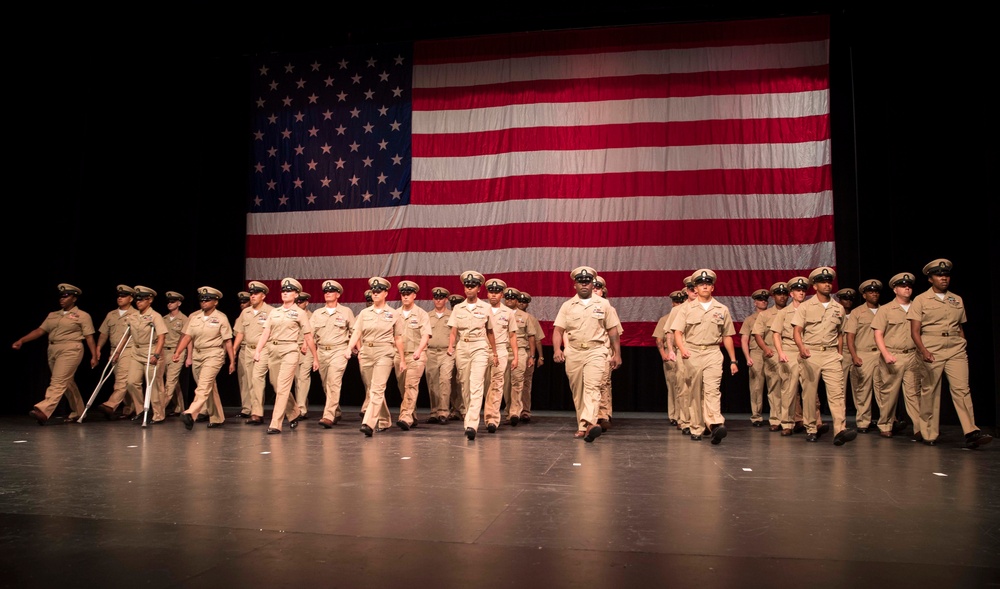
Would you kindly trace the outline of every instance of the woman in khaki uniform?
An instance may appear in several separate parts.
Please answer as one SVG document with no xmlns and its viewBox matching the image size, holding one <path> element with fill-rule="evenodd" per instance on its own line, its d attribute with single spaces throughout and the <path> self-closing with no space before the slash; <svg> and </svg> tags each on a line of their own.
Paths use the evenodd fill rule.
<svg viewBox="0 0 1000 589">
<path fill-rule="evenodd" d="M 325 306 L 313 313 L 311 320 L 320 369 L 319 372 L 325 396 L 324 412 L 318 424 L 328 430 L 341 419 L 342 413 L 340 403 L 343 376 L 349 359 L 344 357 L 355 321 L 355 315 L 349 307 L 339 304 L 339 299 L 343 291 L 341 284 L 334 280 L 327 280 L 322 283 Z"/>
<path fill-rule="evenodd" d="M 921 414 L 921 431 L 924 444 L 935 445 L 939 434 L 940 399 L 943 376 L 947 375 L 952 400 L 965 435 L 965 447 L 975 449 L 992 441 L 992 436 L 983 433 L 975 423 L 969 380 L 969 370 L 963 324 L 967 321 L 963 299 L 949 290 L 952 264 L 948 259 L 936 259 L 924 266 L 923 271 L 932 287 L 915 298 L 906 315 L 911 324 L 911 336 L 925 365 L 926 375 L 922 382 L 920 402 Z"/>
<path fill-rule="evenodd" d="M 220 427 L 225 420 L 216 382 L 216 378 L 228 356 L 230 374 L 234 371 L 233 331 L 228 318 L 216 308 L 222 292 L 212 287 L 204 286 L 198 288 L 200 309 L 190 315 L 182 331 L 183 335 L 172 357 L 172 362 L 180 362 L 182 352 L 190 343 L 194 346 L 191 361 L 196 387 L 192 403 L 180 416 L 187 430 L 193 429 L 194 419 L 207 404 L 209 419 L 208 428 Z"/>
<path fill-rule="evenodd" d="M 161 315 L 151 308 L 152 302 L 157 293 L 150 288 L 137 284 L 134 296 L 137 314 L 129 316 L 130 332 L 132 336 L 130 342 L 131 351 L 129 362 L 127 387 L 132 398 L 140 397 L 144 401 L 136 409 L 136 413 L 141 416 L 144 411 L 145 395 L 143 386 L 145 382 L 150 390 L 150 403 L 153 414 L 151 420 L 155 424 L 163 423 L 165 419 L 165 401 L 161 396 L 160 380 L 155 375 L 155 368 L 159 366 L 166 336 L 167 327 Z"/>
<path fill-rule="evenodd" d="M 369 283 L 373 303 L 358 314 L 354 329 L 347 348 L 343 353 L 345 359 L 350 359 L 354 349 L 360 344 L 359 361 L 362 378 L 367 390 L 367 402 L 360 431 L 367 437 L 371 437 L 375 431 L 382 431 L 389 427 L 391 417 L 385 399 L 385 391 L 389 375 L 393 372 L 395 354 L 404 355 L 402 339 L 395 336 L 402 336 L 402 328 L 397 319 L 398 311 L 386 305 L 387 292 L 391 284 L 383 277 L 371 277 Z"/>
<path fill-rule="evenodd" d="M 193 346 L 189 343 L 187 348 L 180 351 L 180 362 L 176 363 L 170 361 L 183 335 L 182 330 L 188 316 L 179 310 L 184 299 L 183 295 L 174 291 L 167 291 L 166 295 L 168 312 L 163 318 L 167 327 L 163 350 L 164 359 L 157 377 L 164 379 L 161 385 L 165 400 L 164 405 L 166 414 L 179 416 L 185 408 L 184 392 L 180 383 L 182 371 L 193 352 Z"/>
<path fill-rule="evenodd" d="M 429 423 L 446 424 L 449 416 L 449 399 L 452 388 L 453 373 L 455 369 L 454 358 L 447 354 L 450 329 L 447 325 L 451 312 L 447 307 L 447 302 L 450 292 L 442 287 L 433 287 L 432 292 L 434 309 L 428 314 L 431 334 L 426 351 L 425 373 L 430 402 L 430 417 L 425 421 Z"/>
<path fill-rule="evenodd" d="M 396 356 L 395 365 L 395 373 L 402 400 L 396 425 L 405 431 L 419 424 L 415 411 L 420 382 L 425 370 L 425 351 L 431 335 L 430 319 L 427 312 L 414 304 L 419 287 L 414 281 L 402 280 L 397 286 L 401 299 L 401 305 L 396 314 L 400 333 L 396 337 L 404 352 Z"/>
<path fill-rule="evenodd" d="M 48 335 L 48 363 L 51 373 L 50 384 L 46 390 L 44 400 L 35 405 L 30 414 L 40 425 L 44 425 L 58 405 L 65 393 L 71 410 L 67 423 L 77 419 L 84 412 L 84 403 L 74 379 L 75 373 L 83 357 L 83 342 L 85 341 L 90 352 L 92 368 L 96 367 L 98 360 L 94 337 L 95 329 L 90 315 L 76 307 L 76 301 L 82 290 L 72 285 L 63 283 L 58 286 L 61 310 L 50 313 L 41 325 L 13 343 L 13 350 L 20 350 L 23 343 Z"/>
<path fill-rule="evenodd" d="M 297 305 L 296 300 L 302 288 L 300 283 L 294 278 L 284 278 L 281 282 L 281 305 L 271 311 L 266 320 L 254 357 L 254 362 L 261 362 L 263 348 L 267 348 L 268 372 L 271 376 L 276 395 L 271 421 L 267 430 L 267 434 L 280 434 L 284 418 L 288 419 L 290 428 L 294 429 L 299 422 L 300 410 L 291 391 L 298 369 L 300 350 L 299 338 L 304 334 L 303 342 L 312 354 L 312 371 L 318 370 L 319 366 L 312 334 L 313 330 L 307 314 Z"/>
<path fill-rule="evenodd" d="M 494 318 L 489 305 L 477 297 L 485 278 L 478 271 L 465 271 L 460 277 L 463 283 L 466 301 L 455 305 L 448 323 L 450 329 L 448 354 L 456 357 L 456 367 L 462 390 L 462 400 L 466 407 L 464 418 L 465 435 L 470 442 L 475 439 L 479 426 L 488 367 L 499 365 L 496 342 L 494 338 Z"/>
</svg>

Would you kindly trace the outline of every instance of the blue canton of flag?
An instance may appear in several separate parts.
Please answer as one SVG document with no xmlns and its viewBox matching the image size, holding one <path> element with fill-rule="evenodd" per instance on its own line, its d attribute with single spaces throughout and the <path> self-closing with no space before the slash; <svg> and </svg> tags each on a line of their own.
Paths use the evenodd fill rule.
<svg viewBox="0 0 1000 589">
<path fill-rule="evenodd" d="M 347 209 L 407 205 L 410 198 L 412 48 L 409 44 L 348 47 L 341 51 L 293 56 L 284 55 L 260 60 L 254 65 L 251 191 L 248 211 L 254 213 Z"/>
</svg>

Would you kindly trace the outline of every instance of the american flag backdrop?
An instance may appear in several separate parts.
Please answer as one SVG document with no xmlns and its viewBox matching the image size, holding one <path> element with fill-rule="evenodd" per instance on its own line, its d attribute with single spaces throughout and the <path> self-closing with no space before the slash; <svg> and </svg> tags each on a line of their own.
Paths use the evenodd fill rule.
<svg viewBox="0 0 1000 589">
<path fill-rule="evenodd" d="M 283 276 L 295 277 L 321 303 L 321 281 L 333 277 L 346 287 L 342 301 L 359 310 L 369 276 L 416 280 L 424 307 L 434 285 L 461 293 L 460 272 L 473 269 L 533 295 L 531 308 L 548 335 L 560 304 L 575 293 L 568 272 L 578 265 L 593 266 L 608 283 L 609 297 L 624 322 L 623 345 L 649 345 L 656 320 L 670 308 L 668 296 L 694 269 L 710 268 L 719 275 L 715 293 L 739 322 L 752 311 L 749 293 L 823 265 L 835 266 L 831 167 L 828 16 L 713 23 L 679 24 L 528 33 L 331 49 L 316 53 L 266 56 L 254 63 L 246 278 L 276 286 Z"/>
</svg>

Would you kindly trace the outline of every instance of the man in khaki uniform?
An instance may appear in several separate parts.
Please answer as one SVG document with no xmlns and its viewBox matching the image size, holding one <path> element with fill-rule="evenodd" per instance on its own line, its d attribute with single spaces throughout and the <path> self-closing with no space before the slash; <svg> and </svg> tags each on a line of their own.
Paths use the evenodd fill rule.
<svg viewBox="0 0 1000 589">
<path fill-rule="evenodd" d="M 431 335 L 426 348 L 425 377 L 429 394 L 430 416 L 425 423 L 447 424 L 449 416 L 449 400 L 455 368 L 454 358 L 447 353 L 450 330 L 447 323 L 450 318 L 451 312 L 447 305 L 451 293 L 445 288 L 439 286 L 432 289 L 433 309 L 428 315 Z"/>
<path fill-rule="evenodd" d="M 734 376 L 738 371 L 733 338 L 735 331 L 729 309 L 712 297 L 717 274 L 709 269 L 700 269 L 691 275 L 698 298 L 673 311 L 669 328 L 674 331 L 675 344 L 681 357 L 686 361 L 684 377 L 687 381 L 690 416 L 690 436 L 692 440 L 700 440 L 707 425 L 712 445 L 718 445 L 728 435 L 724 417 L 721 412 L 721 383 L 723 359 L 719 344 L 725 348 L 729 358 L 729 373 Z"/>
<path fill-rule="evenodd" d="M 921 441 L 920 424 L 920 380 L 924 369 L 917 357 L 906 314 L 911 305 L 912 289 L 915 277 L 912 273 L 905 272 L 894 275 L 888 283 L 895 295 L 894 300 L 881 307 L 873 319 L 871 326 L 876 344 L 880 351 L 879 376 L 880 388 L 876 390 L 880 411 L 878 426 L 881 437 L 890 438 L 906 427 L 907 421 L 895 419 L 900 389 L 902 388 L 905 408 L 914 426 L 914 441 Z"/>
<path fill-rule="evenodd" d="M 812 271 L 808 278 L 816 294 L 797 307 L 792 319 L 794 330 L 793 337 L 800 356 L 800 380 L 805 423 L 807 430 L 806 442 L 817 442 L 819 435 L 817 413 L 807 410 L 818 405 L 818 391 L 820 379 L 824 382 L 833 423 L 834 445 L 841 446 L 855 439 L 858 432 L 846 427 L 846 409 L 842 367 L 843 325 L 846 318 L 843 306 L 832 299 L 832 283 L 836 275 L 832 268 L 821 267 Z"/>
<path fill-rule="evenodd" d="M 779 371 L 779 360 L 773 345 L 773 340 L 769 338 L 770 326 L 776 314 L 787 306 L 789 295 L 788 284 L 782 281 L 772 284 L 768 292 L 774 300 L 774 305 L 763 310 L 759 313 L 751 329 L 751 337 L 756 343 L 761 352 L 763 362 L 762 373 L 764 384 L 766 388 L 769 407 L 769 430 L 773 432 L 782 431 L 781 420 L 782 407 L 781 400 L 782 383 Z"/>
<path fill-rule="evenodd" d="M 338 304 L 343 288 L 339 282 L 328 279 L 322 283 L 325 306 L 312 313 L 311 321 L 320 368 L 319 372 L 326 399 L 323 414 L 319 422 L 320 427 L 328 429 L 340 421 L 342 414 L 340 404 L 343 376 L 348 363 L 345 353 L 356 318 L 351 308 Z"/>
<path fill-rule="evenodd" d="M 850 376 L 856 414 L 856 428 L 859 433 L 867 433 L 871 427 L 872 402 L 873 392 L 881 389 L 877 367 L 879 354 L 871 324 L 879 310 L 879 299 L 882 283 L 876 279 L 870 279 L 863 282 L 859 288 L 864 301 L 862 305 L 855 307 L 847 316 L 844 326 L 846 337 L 846 345 L 852 361 Z M 882 413 L 881 399 L 876 396 L 876 401 Z"/>
<path fill-rule="evenodd" d="M 857 304 L 861 297 L 855 289 L 851 288 L 842 288 L 835 293 L 836 299 L 844 308 L 846 316 L 849 316 L 853 309 Z M 850 374 L 853 366 L 853 360 L 845 339 L 843 349 L 842 363 L 845 398 L 846 398 L 851 382 Z"/>
<path fill-rule="evenodd" d="M 509 286 L 503 293 L 503 304 L 513 311 L 517 329 L 516 334 L 518 364 L 514 367 L 508 366 L 508 373 L 505 377 L 503 398 L 505 405 L 505 412 L 504 421 L 513 426 L 518 425 L 523 409 L 523 394 L 526 370 L 528 365 L 534 365 L 534 352 L 536 348 L 534 326 L 528 313 L 517 308 L 520 291 Z"/>
<path fill-rule="evenodd" d="M 800 361 L 797 353 L 792 322 L 795 311 L 804 302 L 809 285 L 809 277 L 797 276 L 787 281 L 790 303 L 776 313 L 768 328 L 778 361 L 781 392 L 781 435 L 786 436 L 805 431 L 800 382 Z M 816 412 L 817 430 L 819 434 L 827 433 L 829 425 L 822 424 L 817 397 L 817 404 L 810 409 Z"/>
<path fill-rule="evenodd" d="M 425 351 L 432 333 L 429 314 L 423 309 L 415 304 L 416 296 L 419 291 L 419 286 L 415 281 L 403 280 L 396 285 L 401 298 L 401 304 L 397 312 L 396 320 L 399 325 L 399 331 L 397 347 L 403 350 L 402 354 L 397 354 L 394 365 L 397 383 L 401 396 L 401 404 L 396 426 L 405 431 L 417 426 L 416 406 L 420 382 L 426 367 Z"/>
<path fill-rule="evenodd" d="M 669 296 L 671 303 L 671 311 L 661 317 L 658 321 L 652 334 L 663 364 L 663 369 L 667 391 L 668 418 L 670 425 L 677 426 L 680 430 L 679 419 L 680 408 L 677 399 L 679 385 L 677 381 L 678 369 L 673 331 L 667 328 L 673 309 L 687 301 L 687 293 L 680 291 L 672 291 Z"/>
<path fill-rule="evenodd" d="M 562 304 L 553 325 L 554 361 L 558 363 L 566 362 L 566 372 L 576 409 L 577 430 L 574 436 L 591 443 L 602 434 L 603 430 L 597 422 L 600 400 L 600 387 L 608 362 L 609 353 L 613 354 L 610 361 L 612 369 L 616 369 L 621 361 L 617 316 L 605 299 L 593 295 L 593 282 L 598 274 L 592 267 L 579 266 L 570 273 L 577 294 Z"/>
<path fill-rule="evenodd" d="M 517 302 L 517 308 L 526 314 L 534 332 L 534 347 L 527 350 L 530 361 L 525 363 L 524 381 L 521 398 L 522 406 L 519 423 L 531 423 L 531 393 L 535 368 L 544 364 L 543 348 L 541 342 L 545 338 L 539 320 L 527 310 L 532 300 L 529 293 L 521 290 Z"/>
<path fill-rule="evenodd" d="M 675 354 L 677 375 L 678 389 L 676 400 L 679 408 L 678 415 L 678 425 L 682 435 L 691 435 L 691 422 L 689 394 L 689 381 L 685 376 L 687 361 L 678 354 Z M 686 305 L 694 301 L 697 297 L 694 287 L 693 275 L 689 275 L 682 280 L 683 286 L 682 291 L 688 299 L 681 304 Z M 665 328 L 673 332 L 668 323 Z"/>
<path fill-rule="evenodd" d="M 110 344 L 109 360 L 113 363 L 114 385 L 110 398 L 96 408 L 109 420 L 115 418 L 115 411 L 125 398 L 128 380 L 128 370 L 131 365 L 129 358 L 132 350 L 126 343 L 130 334 L 128 330 L 128 318 L 132 315 L 136 315 L 136 311 L 132 305 L 133 301 L 134 289 L 127 285 L 117 285 L 117 308 L 106 315 L 98 330 L 97 355 L 100 361 L 101 350 L 106 342 Z M 132 398 L 132 403 L 135 408 L 141 406 L 141 399 L 136 403 L 137 399 Z"/>
<path fill-rule="evenodd" d="M 751 297 L 755 308 L 754 312 L 743 320 L 739 333 L 741 338 L 741 350 L 745 357 L 748 369 L 751 412 L 751 425 L 760 428 L 763 424 L 762 412 L 763 408 L 763 394 L 765 382 L 763 353 L 756 339 L 751 336 L 754 325 L 762 313 L 768 309 L 769 290 L 759 289 L 752 293 Z M 775 407 L 771 406 L 770 410 L 773 416 L 777 414 Z"/>
<path fill-rule="evenodd" d="M 131 397 L 142 399 L 136 407 L 136 412 L 139 416 L 143 415 L 145 404 L 144 383 L 148 386 L 150 393 L 150 403 L 153 414 L 152 423 L 157 424 L 165 422 L 165 400 L 161 398 L 160 382 L 154 371 L 160 364 L 166 337 L 167 327 L 161 315 L 150 307 L 157 293 L 153 289 L 138 284 L 133 288 L 137 314 L 127 316 L 130 329 L 131 338 L 127 388 Z"/>
<path fill-rule="evenodd" d="M 966 448 L 977 448 L 992 441 L 992 436 L 981 432 L 975 422 L 969 383 L 969 367 L 963 325 L 967 320 L 963 299 L 949 290 L 953 265 L 948 259 L 935 259 L 923 267 L 923 274 L 927 276 L 931 287 L 913 300 L 907 315 L 911 325 L 911 336 L 924 363 L 926 374 L 922 381 L 920 402 L 921 412 L 921 431 L 924 444 L 935 445 L 939 434 L 940 402 L 942 379 L 947 375 L 951 397 L 964 433 Z"/>
<path fill-rule="evenodd" d="M 51 375 L 44 399 L 35 405 L 29 414 L 41 425 L 46 424 L 65 393 L 70 407 L 68 423 L 80 418 L 85 410 L 80 392 L 75 382 L 75 373 L 83 357 L 83 341 L 87 344 L 91 357 L 91 368 L 98 366 L 97 350 L 93 335 L 95 331 L 91 316 L 76 306 L 77 299 L 83 293 L 80 289 L 68 283 L 58 284 L 60 310 L 49 313 L 41 325 L 13 343 L 11 349 L 20 350 L 23 344 L 46 335 L 48 340 L 47 358 Z"/>
<path fill-rule="evenodd" d="M 170 361 L 182 337 L 182 330 L 188 316 L 179 310 L 184 299 L 183 295 L 175 291 L 167 291 L 166 296 L 168 313 L 163 318 L 167 328 L 164 344 L 158 377 L 162 379 L 161 388 L 164 400 L 164 410 L 166 415 L 178 415 L 185 410 L 184 390 L 181 384 L 181 376 L 186 363 L 193 351 L 193 347 L 190 343 L 185 350 L 181 350 L 181 357 L 178 363 Z"/>
<path fill-rule="evenodd" d="M 235 337 L 233 343 L 237 356 L 238 364 L 237 371 L 241 395 L 241 411 L 237 417 L 247 419 L 246 425 L 263 425 L 263 407 L 265 386 L 268 367 L 267 350 L 262 348 L 262 355 L 265 359 L 261 362 L 254 362 L 254 358 L 265 323 L 274 307 L 264 302 L 270 289 L 263 283 L 258 281 L 252 281 L 247 285 L 250 296 L 250 305 L 241 311 L 236 320 L 234 329 Z"/>
<path fill-rule="evenodd" d="M 498 356 L 498 364 L 488 367 L 486 379 L 488 386 L 483 411 L 488 433 L 495 433 L 499 427 L 501 416 L 501 406 L 505 385 L 510 375 L 509 366 L 518 364 L 518 344 L 516 340 L 517 327 L 513 310 L 503 304 L 503 293 L 508 287 L 503 280 L 492 278 L 486 281 L 488 300 L 493 317 L 494 329 L 493 333 Z"/>
<path fill-rule="evenodd" d="M 308 397 L 311 386 L 312 367 L 314 358 L 308 346 L 304 342 L 304 334 L 300 332 L 299 341 L 300 355 L 295 380 L 295 400 L 300 412 L 295 421 L 308 419 Z M 312 313 L 309 309 L 310 294 L 306 292 L 300 292 L 296 299 L 296 304 L 311 321 Z"/>
<path fill-rule="evenodd" d="M 466 438 L 471 441 L 475 439 L 478 430 L 488 369 L 499 365 L 498 348 L 495 338 L 495 327 L 494 316 L 489 305 L 478 298 L 478 293 L 485 280 L 482 274 L 476 271 L 465 271 L 460 276 L 464 286 L 465 302 L 455 305 L 448 323 L 450 329 L 448 354 L 456 357 L 456 366 L 462 386 L 463 403 L 467 406 L 464 420 Z"/>
<path fill-rule="evenodd" d="M 233 373 L 235 366 L 235 356 L 232 343 L 233 333 L 229 319 L 221 312 L 217 310 L 218 301 L 223 296 L 220 290 L 208 286 L 201 286 L 198 290 L 200 309 L 190 315 L 182 330 L 183 336 L 171 359 L 175 363 L 180 361 L 181 353 L 189 344 L 193 345 L 193 353 L 190 359 L 196 384 L 194 399 L 181 418 L 186 429 L 192 430 L 195 418 L 207 404 L 209 419 L 208 428 L 221 427 L 225 420 L 223 409 L 217 386 L 216 377 L 223 367 L 227 356 L 229 360 L 229 373 Z"/>
</svg>

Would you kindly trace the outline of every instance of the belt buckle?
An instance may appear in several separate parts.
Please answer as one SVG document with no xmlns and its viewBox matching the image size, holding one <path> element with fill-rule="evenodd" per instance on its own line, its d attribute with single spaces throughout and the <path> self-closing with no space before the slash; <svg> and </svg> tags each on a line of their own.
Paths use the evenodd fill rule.
<svg viewBox="0 0 1000 589">
<path fill-rule="evenodd" d="M 950 332 L 944 332 L 943 331 L 942 336 L 946 337 L 950 336 Z"/>
<path fill-rule="evenodd" d="M 581 343 L 580 346 L 583 349 L 589 349 L 590 346 L 589 343 L 585 342 L 583 343 Z"/>
</svg>

